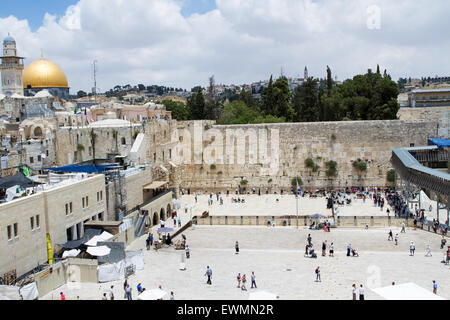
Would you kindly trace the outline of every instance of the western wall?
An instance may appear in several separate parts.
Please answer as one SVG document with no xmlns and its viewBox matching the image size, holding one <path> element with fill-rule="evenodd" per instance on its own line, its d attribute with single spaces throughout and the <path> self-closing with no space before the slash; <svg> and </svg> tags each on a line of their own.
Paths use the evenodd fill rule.
<svg viewBox="0 0 450 320">
<path fill-rule="evenodd" d="M 388 184 L 386 178 L 387 171 L 392 168 L 390 161 L 393 148 L 428 145 L 427 138 L 439 136 L 438 120 L 394 120 L 392 121 L 360 121 L 309 123 L 296 123 L 222 126 L 203 123 L 203 152 L 200 156 L 195 150 L 195 122 L 185 123 L 191 135 L 192 149 L 191 160 L 183 166 L 182 181 L 181 187 L 192 192 L 199 190 L 208 191 L 217 190 L 234 192 L 239 186 L 242 179 L 248 181 L 246 188 L 261 187 L 262 191 L 268 186 L 271 192 L 291 189 L 291 178 L 301 177 L 306 189 L 330 188 L 360 186 L 384 186 Z M 333 178 L 327 177 L 325 163 L 330 160 L 337 161 L 337 176 Z M 359 159 L 367 162 L 367 172 L 357 172 L 352 165 L 352 161 Z M 264 129 L 266 133 L 268 153 L 271 165 L 261 158 L 260 149 L 265 144 Z M 311 158 L 320 168 L 316 173 L 304 166 L 306 158 Z M 245 146 L 239 149 L 237 140 L 245 138 Z M 245 163 L 239 163 L 238 158 L 245 152 Z M 272 141 L 271 131 L 279 132 L 274 137 L 277 141 Z M 279 159 L 273 157 L 272 151 L 279 154 Z M 232 150 L 232 160 L 226 150 Z M 256 132 L 256 139 L 250 136 Z M 217 155 L 223 153 L 223 157 Z"/>
</svg>

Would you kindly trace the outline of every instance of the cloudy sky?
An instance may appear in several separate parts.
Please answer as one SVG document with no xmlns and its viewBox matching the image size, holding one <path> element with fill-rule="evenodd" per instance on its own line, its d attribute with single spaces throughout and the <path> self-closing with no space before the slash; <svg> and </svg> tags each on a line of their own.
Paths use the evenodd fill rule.
<svg viewBox="0 0 450 320">
<path fill-rule="evenodd" d="M 26 65 L 39 58 L 42 47 L 45 57 L 59 65 L 66 72 L 73 94 L 80 89 L 87 91 L 93 86 L 92 61 L 98 60 L 98 87 L 102 92 L 118 84 L 158 84 L 189 89 L 198 84 L 206 86 L 210 75 L 215 75 L 216 83 L 235 84 L 248 83 L 279 75 L 282 67 L 287 76 L 300 76 L 306 64 L 312 76 L 325 77 L 327 64 L 340 81 L 379 65 L 382 69 L 386 68 L 396 81 L 399 77 L 450 76 L 450 39 L 447 35 L 450 25 L 448 18 L 450 1 L 443 0 L 208 0 L 17 0 L 2 3 L 0 10 L 0 37 L 5 37 L 10 32 L 17 42 L 20 55 L 26 56 Z"/>
</svg>

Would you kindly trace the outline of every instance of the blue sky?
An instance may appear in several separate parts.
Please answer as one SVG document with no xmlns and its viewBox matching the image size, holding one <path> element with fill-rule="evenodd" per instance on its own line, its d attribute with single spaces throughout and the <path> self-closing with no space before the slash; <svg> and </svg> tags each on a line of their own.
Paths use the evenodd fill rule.
<svg viewBox="0 0 450 320">
<path fill-rule="evenodd" d="M 75 4 L 79 1 L 77 0 L 16 0 L 12 1 L 2 1 L 0 8 L 0 18 L 4 18 L 14 14 L 19 20 L 27 19 L 30 26 L 33 31 L 37 30 L 41 26 L 45 13 L 49 13 L 54 15 L 63 16 L 68 6 Z M 202 14 L 214 9 L 216 7 L 215 0 L 180 0 L 183 4 L 182 13 L 184 16 L 188 16 L 194 13 Z"/>
</svg>

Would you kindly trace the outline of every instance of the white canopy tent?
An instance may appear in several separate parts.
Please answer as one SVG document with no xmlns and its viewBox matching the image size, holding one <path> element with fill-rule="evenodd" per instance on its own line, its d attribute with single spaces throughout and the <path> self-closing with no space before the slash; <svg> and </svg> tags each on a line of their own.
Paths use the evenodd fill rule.
<svg viewBox="0 0 450 320">
<path fill-rule="evenodd" d="M 137 298 L 139 300 L 156 300 L 161 299 L 168 293 L 164 291 L 158 288 L 158 289 L 147 290 L 140 294 Z"/>
<path fill-rule="evenodd" d="M 105 242 L 114 237 L 113 235 L 105 231 L 103 233 L 90 239 L 89 241 L 84 244 L 87 246 L 96 246 L 97 244 L 97 242 Z"/>
<path fill-rule="evenodd" d="M 104 256 L 109 255 L 111 250 L 109 247 L 105 246 L 100 246 L 98 247 L 90 247 L 86 250 L 87 252 L 88 253 L 93 256 Z"/>
<path fill-rule="evenodd" d="M 432 292 L 421 287 L 414 283 L 404 283 L 406 284 L 393 285 L 386 287 L 381 288 L 373 289 L 373 291 L 382 297 L 387 300 L 447 300 L 442 297 L 432 293 Z"/>
<path fill-rule="evenodd" d="M 249 296 L 248 300 L 275 300 L 280 299 L 278 298 L 280 297 L 275 294 L 269 292 L 263 291 L 259 291 L 257 292 L 253 292 L 249 294 Z"/>
</svg>

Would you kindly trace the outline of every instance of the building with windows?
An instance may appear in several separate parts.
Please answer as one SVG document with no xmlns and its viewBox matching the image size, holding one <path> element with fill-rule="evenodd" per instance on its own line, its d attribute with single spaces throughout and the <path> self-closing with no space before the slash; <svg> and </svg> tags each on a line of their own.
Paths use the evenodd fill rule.
<svg viewBox="0 0 450 320">
<path fill-rule="evenodd" d="M 3 94 L 7 96 L 23 96 L 22 75 L 24 68 L 24 58 L 17 55 L 17 51 L 15 39 L 8 35 L 3 42 L 3 55 L 1 58 L 2 62 L 0 66 L 2 82 Z"/>
<path fill-rule="evenodd" d="M 18 198 L 0 205 L 0 256 L 0 276 L 13 271 L 18 275 L 23 274 L 48 261 L 47 234 L 49 238 L 51 246 L 56 252 L 59 244 L 67 243 L 67 241 L 80 239 L 84 234 L 84 224 L 91 220 L 105 221 L 107 208 L 106 203 L 105 178 L 103 174 L 94 175 L 80 174 L 71 174 L 61 175 L 51 174 L 45 184 L 35 187 L 35 193 Z"/>
<path fill-rule="evenodd" d="M 430 89 L 419 89 L 411 91 L 408 96 L 409 106 L 414 107 L 434 107 L 438 106 L 441 107 L 446 106 L 450 106 L 450 87 L 446 88 Z"/>
</svg>

